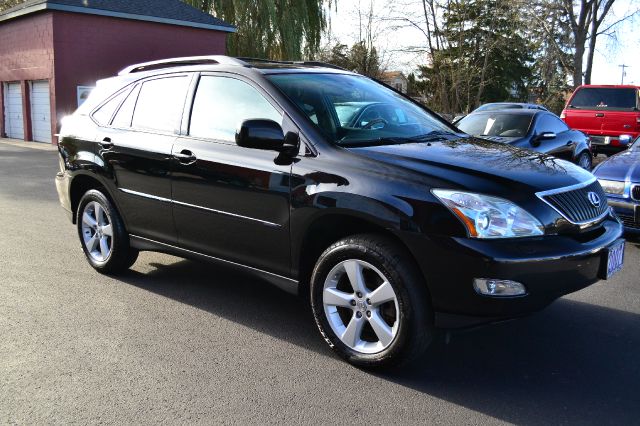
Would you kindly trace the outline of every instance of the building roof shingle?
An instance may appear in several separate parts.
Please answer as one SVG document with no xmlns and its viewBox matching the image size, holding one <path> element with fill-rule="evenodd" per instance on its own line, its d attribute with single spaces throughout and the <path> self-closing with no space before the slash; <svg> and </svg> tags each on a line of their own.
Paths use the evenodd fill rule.
<svg viewBox="0 0 640 426">
<path fill-rule="evenodd" d="M 203 12 L 179 0 L 28 0 L 0 13 L 0 22 L 6 20 L 44 10 L 55 10 L 76 13 L 83 13 L 128 19 L 139 20 L 217 30 L 231 32 L 235 31 L 235 27 L 209 14 Z"/>
</svg>

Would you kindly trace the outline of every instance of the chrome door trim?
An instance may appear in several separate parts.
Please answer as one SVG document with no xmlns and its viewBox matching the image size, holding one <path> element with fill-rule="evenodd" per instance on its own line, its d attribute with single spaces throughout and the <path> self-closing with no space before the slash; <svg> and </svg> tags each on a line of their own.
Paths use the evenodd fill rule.
<svg viewBox="0 0 640 426">
<path fill-rule="evenodd" d="M 128 194 L 163 202 L 171 203 L 172 204 L 201 210 L 216 214 L 224 215 L 230 217 L 247 220 L 259 223 L 266 226 L 277 228 L 283 227 L 281 224 L 275 223 L 233 213 L 224 211 L 201 206 L 182 202 L 162 197 L 160 197 L 149 194 L 131 190 L 124 188 L 120 188 L 121 191 Z"/>
</svg>

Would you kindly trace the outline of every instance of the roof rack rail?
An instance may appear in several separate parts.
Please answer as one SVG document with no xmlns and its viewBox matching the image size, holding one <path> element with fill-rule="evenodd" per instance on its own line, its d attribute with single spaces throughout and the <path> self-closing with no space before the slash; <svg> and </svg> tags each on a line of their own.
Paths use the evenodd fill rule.
<svg viewBox="0 0 640 426">
<path fill-rule="evenodd" d="M 329 68 L 342 70 L 349 71 L 339 66 L 328 63 L 317 61 L 284 61 L 264 59 L 259 58 L 245 57 L 238 57 L 234 59 L 246 62 L 272 63 L 274 64 L 295 65 L 318 66 Z"/>
<path fill-rule="evenodd" d="M 174 66 L 202 65 L 207 64 L 233 65 L 246 66 L 246 62 L 232 57 L 221 55 L 210 55 L 208 56 L 200 56 L 186 57 L 172 58 L 141 63 L 129 66 L 121 70 L 117 75 L 123 75 L 156 69 L 168 68 Z"/>
<path fill-rule="evenodd" d="M 346 71 L 348 71 L 348 70 L 342 67 L 329 63 L 327 63 L 319 61 L 304 61 L 300 62 L 295 62 L 293 63 L 300 64 L 310 66 L 318 66 L 335 69 Z"/>
</svg>

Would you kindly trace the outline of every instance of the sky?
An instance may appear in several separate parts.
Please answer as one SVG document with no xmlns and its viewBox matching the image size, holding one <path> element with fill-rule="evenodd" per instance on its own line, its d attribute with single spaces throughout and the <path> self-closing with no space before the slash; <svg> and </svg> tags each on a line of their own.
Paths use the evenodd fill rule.
<svg viewBox="0 0 640 426">
<path fill-rule="evenodd" d="M 375 45 L 383 52 L 383 61 L 388 69 L 397 69 L 408 73 L 418 65 L 425 62 L 424 56 L 418 53 L 406 51 L 413 47 L 427 44 L 420 30 L 393 18 L 405 16 L 419 16 L 421 12 L 421 0 L 396 0 L 391 2 L 383 0 L 337 0 L 337 10 L 333 7 L 330 14 L 331 38 L 350 45 L 358 39 L 360 26 L 357 11 L 360 5 L 360 10 L 367 10 L 372 1 L 375 15 L 384 19 L 374 24 Z M 598 38 L 592 76 L 592 84 L 620 84 L 622 75 L 621 63 L 627 65 L 624 84 L 640 84 L 640 15 L 617 26 L 613 37 L 603 35 Z M 616 0 L 605 24 L 614 22 L 629 12 L 640 7 L 640 0 Z"/>
</svg>

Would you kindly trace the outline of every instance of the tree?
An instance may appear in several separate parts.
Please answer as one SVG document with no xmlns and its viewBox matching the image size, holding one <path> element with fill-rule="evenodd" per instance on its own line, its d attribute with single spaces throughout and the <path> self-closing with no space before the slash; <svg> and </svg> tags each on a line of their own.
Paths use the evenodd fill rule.
<svg viewBox="0 0 640 426">
<path fill-rule="evenodd" d="M 19 4 L 23 2 L 25 0 L 0 0 L 0 12 L 1 12 Z"/>
<path fill-rule="evenodd" d="M 332 64 L 348 70 L 374 78 L 380 78 L 384 70 L 375 46 L 368 47 L 364 41 L 354 43 L 351 48 L 339 42 L 329 47 L 325 47 L 317 56 L 317 60 Z"/>
<path fill-rule="evenodd" d="M 569 20 L 561 4 L 556 0 L 520 0 L 519 7 L 528 15 L 534 18 L 535 24 L 527 27 L 527 38 L 531 40 L 533 61 L 532 68 L 532 75 L 528 85 L 529 92 L 541 103 L 558 114 L 563 108 L 566 100 L 566 96 L 571 90 L 567 77 L 573 74 L 573 39 L 571 31 L 567 31 Z"/>
<path fill-rule="evenodd" d="M 236 56 L 246 56 L 275 59 L 298 60 L 315 53 L 319 50 L 322 33 L 326 27 L 325 3 L 331 6 L 331 0 L 182 0 L 189 4 L 236 26 L 238 32 L 229 36 L 227 48 L 229 54 Z"/>
<path fill-rule="evenodd" d="M 598 36 L 608 33 L 618 24 L 634 16 L 640 12 L 640 8 L 637 7 L 629 13 L 614 22 L 603 29 L 601 28 L 610 12 L 615 0 L 556 0 L 560 2 L 569 20 L 569 28 L 573 35 L 575 47 L 573 62 L 573 87 L 577 87 L 583 83 L 583 69 L 585 52 L 587 54 L 586 67 L 584 71 L 584 84 L 590 84 L 594 57 Z"/>
<path fill-rule="evenodd" d="M 508 100 L 523 100 L 526 96 L 526 83 L 530 77 L 530 70 L 528 64 L 532 59 L 530 55 L 530 44 L 524 37 L 522 29 L 524 24 L 518 10 L 509 3 L 501 0 L 448 0 L 440 25 L 434 25 L 433 16 L 429 11 L 431 7 L 428 2 L 423 2 L 427 7 L 425 14 L 427 26 L 434 29 L 426 32 L 430 57 L 430 63 L 420 67 L 419 71 L 431 105 L 442 112 L 451 113 L 470 110 L 484 102 Z"/>
</svg>

